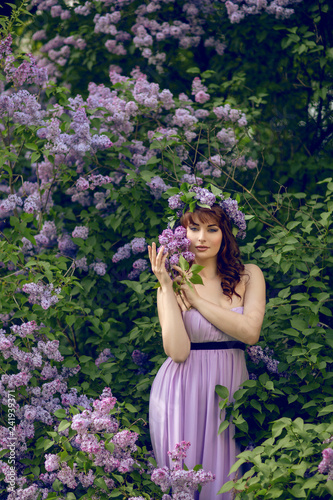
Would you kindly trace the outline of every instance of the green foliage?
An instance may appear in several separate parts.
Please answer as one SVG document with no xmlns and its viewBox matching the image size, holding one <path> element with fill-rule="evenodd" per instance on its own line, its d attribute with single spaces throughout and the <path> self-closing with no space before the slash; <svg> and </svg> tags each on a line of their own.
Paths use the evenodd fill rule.
<svg viewBox="0 0 333 500">
<path fill-rule="evenodd" d="M 238 455 L 239 459 L 231 470 L 235 471 L 243 464 L 252 464 L 251 468 L 237 482 L 229 481 L 220 489 L 220 493 L 227 492 L 234 488 L 238 499 L 269 499 L 278 498 L 282 500 L 299 499 L 309 499 L 314 500 L 318 498 L 330 500 L 332 492 L 331 481 L 327 481 L 327 477 L 317 472 L 318 462 L 321 458 L 321 451 L 326 447 L 321 443 L 333 435 L 333 423 L 316 425 L 305 423 L 303 419 L 299 417 L 294 420 L 284 417 L 277 420 L 272 424 L 271 437 L 263 441 L 261 445 L 252 450 L 244 451 Z"/>
<path fill-rule="evenodd" d="M 234 402 L 227 407 L 227 421 L 231 418 L 237 430 L 236 435 L 245 448 L 250 442 L 254 448 L 241 453 L 235 470 L 244 462 L 254 465 L 239 481 L 226 483 L 220 491 L 226 491 L 234 487 L 239 493 L 236 498 L 280 499 L 301 498 L 330 498 L 330 485 L 326 477 L 317 472 L 321 451 L 328 446 L 322 443 L 333 435 L 332 347 L 333 343 L 333 331 L 331 325 L 332 312 L 328 305 L 330 300 L 331 277 L 328 271 L 332 265 L 332 256 L 329 250 L 332 246 L 332 203 L 333 183 L 331 177 L 323 182 L 327 188 L 325 196 L 314 195 L 307 197 L 301 193 L 282 196 L 279 201 L 279 214 L 285 225 L 271 228 L 268 235 L 257 237 L 254 242 L 245 246 L 264 271 L 268 288 L 268 300 L 261 338 L 259 344 L 267 355 L 278 361 L 277 369 L 260 361 L 253 362 L 249 355 L 248 366 L 255 378 L 244 382 L 239 390 L 234 393 Z M 224 408 L 228 402 L 222 388 L 218 386 L 217 391 L 222 399 L 219 407 Z M 226 421 L 221 423 L 220 433 L 227 427 Z"/>
</svg>

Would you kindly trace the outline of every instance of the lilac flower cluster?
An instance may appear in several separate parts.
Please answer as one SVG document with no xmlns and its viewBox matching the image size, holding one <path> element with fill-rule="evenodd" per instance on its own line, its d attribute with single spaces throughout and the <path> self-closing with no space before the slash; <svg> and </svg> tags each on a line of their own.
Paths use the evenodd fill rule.
<svg viewBox="0 0 333 500">
<path fill-rule="evenodd" d="M 87 239 L 89 234 L 89 228 L 84 226 L 76 226 L 73 231 L 72 233 L 72 237 L 74 238 L 78 238 Z"/>
<path fill-rule="evenodd" d="M 0 41 L 0 59 L 11 54 L 12 52 L 11 45 L 12 47 L 12 37 L 10 33 L 5 39 L 1 40 Z"/>
<path fill-rule="evenodd" d="M 169 253 L 169 255 L 166 261 L 166 265 L 167 269 L 171 269 L 171 266 L 179 264 L 180 255 L 182 255 L 187 262 L 191 262 L 194 260 L 195 256 L 189 249 L 191 242 L 186 236 L 187 232 L 186 228 L 179 226 L 174 231 L 171 229 L 165 229 L 159 237 L 159 241 L 160 245 L 165 246 L 164 251 Z"/>
<path fill-rule="evenodd" d="M 245 114 L 241 112 L 237 109 L 233 109 L 229 104 L 226 104 L 226 105 L 213 108 L 213 112 L 214 112 L 218 119 L 225 121 L 230 121 L 234 123 L 237 123 L 241 127 L 247 126 L 247 122 Z"/>
<path fill-rule="evenodd" d="M 273 15 L 278 19 L 287 19 L 294 13 L 294 9 L 287 7 L 301 2 L 304 0 L 258 0 L 254 2 L 247 0 L 222 0 L 226 5 L 228 16 L 232 24 L 233 23 L 238 23 L 248 15 L 257 15 L 263 12 Z"/>
<path fill-rule="evenodd" d="M 318 471 L 322 474 L 328 474 L 328 480 L 333 480 L 333 449 L 331 448 L 327 448 L 322 451 L 323 459 L 320 463 L 318 467 Z"/>
<path fill-rule="evenodd" d="M 145 365 L 147 362 L 149 358 L 148 354 L 144 353 L 137 349 L 133 351 L 131 357 L 134 363 L 139 366 L 141 367 Z"/>
<path fill-rule="evenodd" d="M 109 183 L 113 181 L 112 180 L 108 175 L 104 176 L 100 174 L 90 174 L 87 179 L 89 183 L 89 189 L 94 190 L 95 188 Z"/>
<path fill-rule="evenodd" d="M 162 492 L 167 492 L 171 487 L 172 491 L 172 497 L 168 494 L 163 496 L 163 500 L 180 499 L 189 500 L 193 500 L 195 493 L 200 485 L 203 486 L 206 484 L 215 480 L 215 476 L 211 472 L 207 472 L 201 469 L 197 471 L 191 470 L 182 470 L 182 464 L 186 456 L 186 452 L 191 443 L 183 441 L 179 444 L 176 444 L 175 448 L 172 452 L 168 452 L 175 464 L 172 469 L 166 467 L 155 469 L 151 476 L 151 480 L 161 488 Z"/>
<path fill-rule="evenodd" d="M 71 129 L 74 131 L 74 134 L 62 133 L 60 127 L 60 120 L 57 118 L 52 118 L 46 123 L 46 127 L 40 128 L 37 133 L 38 137 L 49 141 L 46 146 L 49 150 L 51 154 L 58 154 L 62 155 L 65 162 L 70 163 L 74 163 L 83 159 L 84 155 L 88 152 L 94 153 L 98 150 L 103 150 L 112 146 L 112 143 L 106 135 L 91 134 L 90 127 L 90 121 L 83 107 L 79 107 L 72 115 Z M 93 186 L 100 185 L 100 179 L 91 174 Z M 89 189 L 89 184 L 81 189 Z"/>
<path fill-rule="evenodd" d="M 126 259 L 126 260 L 130 258 L 132 253 L 135 254 L 141 253 L 146 251 L 147 250 L 147 246 L 145 238 L 139 238 L 135 237 L 135 238 L 131 240 L 131 242 L 126 244 L 118 249 L 116 253 L 113 255 L 112 260 L 113 263 L 116 263 L 122 260 Z"/>
<path fill-rule="evenodd" d="M 205 86 L 201 83 L 201 79 L 199 77 L 195 77 L 192 83 L 192 95 L 195 95 L 195 102 L 199 102 L 197 103 L 203 104 L 209 100 L 210 96 L 207 92 L 207 87 Z"/>
<path fill-rule="evenodd" d="M 133 280 L 140 276 L 141 273 L 148 268 L 148 264 L 147 260 L 143 259 L 137 259 L 133 264 L 133 268 L 131 272 L 128 275 L 128 279 Z"/>
<path fill-rule="evenodd" d="M 42 67 L 43 68 L 37 67 L 37 61 L 32 54 L 28 54 L 30 61 L 25 60 L 22 64 L 17 67 L 14 64 L 15 60 L 14 56 L 9 55 L 6 59 L 4 66 L 4 70 L 6 77 L 6 82 L 13 82 L 15 87 L 19 87 L 25 84 L 35 84 L 41 86 L 48 80 L 47 69 Z"/>
<path fill-rule="evenodd" d="M 219 203 L 232 222 L 239 230 L 236 236 L 237 238 L 244 239 L 246 235 L 246 226 L 245 217 L 244 213 L 239 210 L 237 201 L 230 198 L 228 198 L 223 200 Z"/>
<path fill-rule="evenodd" d="M 147 182 L 148 187 L 149 186 L 151 193 L 154 197 L 156 199 L 160 199 L 162 194 L 170 188 L 170 186 L 166 185 L 162 178 L 159 176 L 155 176 L 149 181 L 151 182 Z"/>
<path fill-rule="evenodd" d="M 95 361 L 95 365 L 100 368 L 100 364 L 105 362 L 109 359 L 114 358 L 116 357 L 112 354 L 110 349 L 109 348 L 105 348 L 99 355 L 96 359 Z"/>
<path fill-rule="evenodd" d="M 8 120 L 9 118 L 15 123 L 27 126 L 36 125 L 40 125 L 46 112 L 41 109 L 41 104 L 37 101 L 37 97 L 26 90 L 20 90 L 9 95 L 4 93 L 0 94 L 0 120 Z"/>
<path fill-rule="evenodd" d="M 268 371 L 275 374 L 279 374 L 278 369 L 279 361 L 271 357 L 275 353 L 267 347 L 263 350 L 260 346 L 248 346 L 246 351 L 249 355 L 252 361 L 257 365 L 261 360 L 265 364 Z"/>
<path fill-rule="evenodd" d="M 22 291 L 29 294 L 28 299 L 31 304 L 37 304 L 42 306 L 42 308 L 46 310 L 50 307 L 55 304 L 59 301 L 59 295 L 61 291 L 61 287 L 54 288 L 54 284 L 45 284 L 41 282 L 36 283 L 28 283 L 22 286 Z"/>
<path fill-rule="evenodd" d="M 102 262 L 97 260 L 89 265 L 89 268 L 93 270 L 96 274 L 100 276 L 104 276 L 105 275 L 107 270 L 107 266 L 106 264 Z"/>
<path fill-rule="evenodd" d="M 1 376 L 0 383 L 0 393 L 2 405 L 7 405 L 7 390 L 24 386 L 30 400 L 30 404 L 26 404 L 26 398 L 23 399 L 23 405 L 19 405 L 19 398 L 17 398 L 16 416 L 20 424 L 16 425 L 17 453 L 17 458 L 24 457 L 27 449 L 26 440 L 34 437 L 33 421 L 39 421 L 51 426 L 57 420 L 52 416 L 53 412 L 61 407 L 59 398 L 55 397 L 55 393 L 60 393 L 62 398 L 66 397 L 67 384 L 65 379 L 78 371 L 80 367 L 70 370 L 63 368 L 60 374 L 56 366 L 51 366 L 48 360 L 55 362 L 62 362 L 63 358 L 59 351 L 59 341 L 39 340 L 33 339 L 29 353 L 19 348 L 20 343 L 14 341 L 32 334 L 41 328 L 33 321 L 18 325 L 12 325 L 11 330 L 14 335 L 8 334 L 2 329 L 0 333 L 0 350 L 4 359 L 16 362 L 18 373 L 6 373 Z M 0 443 L 3 449 L 7 449 L 11 439 L 8 428 L 0 426 Z M 32 376 L 38 377 L 38 373 L 41 381 L 52 378 L 51 382 L 42 383 L 36 387 L 28 385 Z M 82 404 L 86 406 L 85 397 L 73 398 L 68 394 L 72 404 Z"/>
<path fill-rule="evenodd" d="M 18 335 L 22 338 L 24 338 L 28 335 L 32 335 L 34 332 L 40 330 L 37 324 L 34 320 L 26 323 L 22 323 L 21 325 L 15 325 L 11 326 L 11 329 L 13 333 Z"/>
<path fill-rule="evenodd" d="M 216 196 L 211 192 L 208 189 L 195 186 L 194 186 L 189 190 L 196 193 L 195 198 L 196 199 L 198 200 L 200 204 L 204 205 L 208 205 L 211 208 L 216 201 Z"/>
</svg>

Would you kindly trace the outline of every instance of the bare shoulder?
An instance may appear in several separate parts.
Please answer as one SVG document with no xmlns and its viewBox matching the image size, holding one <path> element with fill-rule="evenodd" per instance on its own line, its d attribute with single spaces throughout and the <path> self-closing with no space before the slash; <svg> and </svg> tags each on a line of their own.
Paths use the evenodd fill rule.
<svg viewBox="0 0 333 500">
<path fill-rule="evenodd" d="M 249 282 L 253 276 L 253 278 L 259 277 L 264 278 L 263 273 L 260 268 L 256 264 L 250 263 L 244 265 L 245 269 L 245 274 L 249 276 Z"/>
<path fill-rule="evenodd" d="M 262 270 L 255 264 L 250 263 L 245 265 L 245 275 L 247 276 L 247 280 L 245 285 L 244 306 L 244 312 L 253 316 L 257 318 L 261 325 L 265 311 L 266 299 L 266 288 L 264 276 Z"/>
</svg>

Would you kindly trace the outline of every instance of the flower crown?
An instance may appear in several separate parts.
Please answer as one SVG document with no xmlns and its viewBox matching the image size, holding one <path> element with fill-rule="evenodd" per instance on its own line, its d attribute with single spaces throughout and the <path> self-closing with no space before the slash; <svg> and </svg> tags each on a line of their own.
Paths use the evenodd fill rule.
<svg viewBox="0 0 333 500">
<path fill-rule="evenodd" d="M 168 218 L 169 223 L 171 228 L 175 225 L 176 221 L 187 211 L 193 212 L 197 206 L 211 209 L 213 205 L 217 203 L 224 211 L 231 221 L 234 226 L 232 231 L 235 237 L 240 239 L 244 239 L 246 235 L 246 225 L 244 213 L 239 209 L 237 200 L 231 198 L 229 194 L 221 192 L 223 191 L 211 184 L 204 188 L 194 184 L 183 183 L 180 188 L 171 188 L 165 192 L 170 196 L 168 200 L 169 207 L 171 214 Z"/>
</svg>

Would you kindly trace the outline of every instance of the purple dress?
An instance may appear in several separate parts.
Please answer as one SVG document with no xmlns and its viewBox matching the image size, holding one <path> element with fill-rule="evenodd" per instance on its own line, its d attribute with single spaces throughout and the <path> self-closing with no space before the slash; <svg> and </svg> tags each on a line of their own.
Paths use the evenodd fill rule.
<svg viewBox="0 0 333 500">
<path fill-rule="evenodd" d="M 241 349 L 218 349 L 214 350 L 192 350 L 184 363 L 175 363 L 170 357 L 163 363 L 154 380 L 150 396 L 149 421 L 152 444 L 158 466 L 172 467 L 172 462 L 167 454 L 167 450 L 173 450 L 175 444 L 185 440 L 191 443 L 185 462 L 187 467 L 191 469 L 197 464 L 202 464 L 204 470 L 210 471 L 216 475 L 216 480 L 204 486 L 199 496 L 200 500 L 231 500 L 232 492 L 216 495 L 223 484 L 235 476 L 228 476 L 230 468 L 237 461 L 236 456 L 240 451 L 234 439 L 234 426 L 230 425 L 222 434 L 218 436 L 218 429 L 221 422 L 218 396 L 215 392 L 215 386 L 219 384 L 227 387 L 231 396 L 248 377 L 244 353 Z M 183 312 L 184 325 L 192 343 L 236 340 L 214 326 L 195 309 Z M 238 313 L 243 314 L 243 307 L 231 309 Z"/>
</svg>

